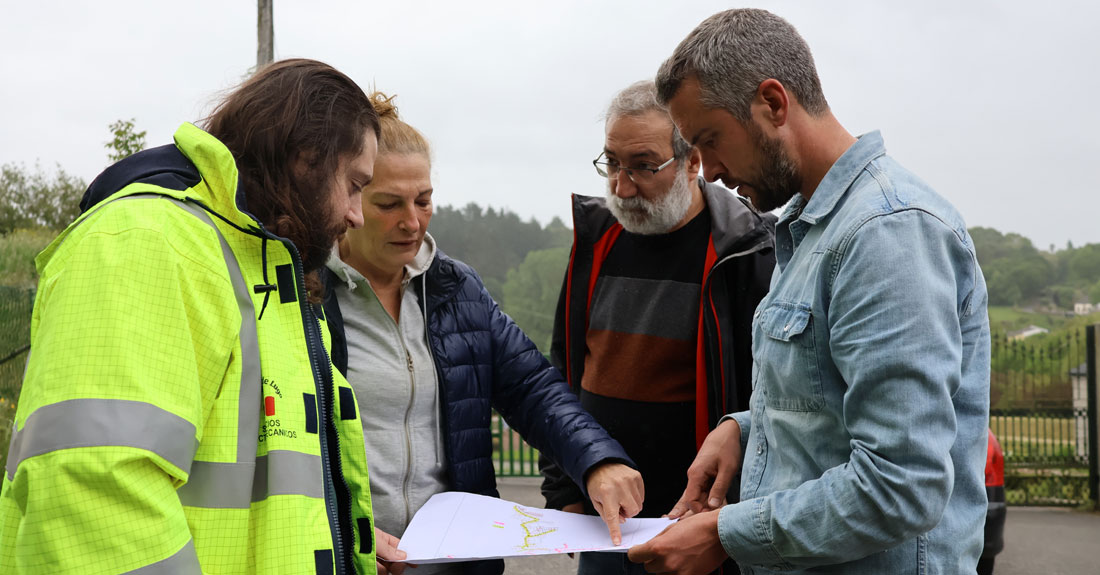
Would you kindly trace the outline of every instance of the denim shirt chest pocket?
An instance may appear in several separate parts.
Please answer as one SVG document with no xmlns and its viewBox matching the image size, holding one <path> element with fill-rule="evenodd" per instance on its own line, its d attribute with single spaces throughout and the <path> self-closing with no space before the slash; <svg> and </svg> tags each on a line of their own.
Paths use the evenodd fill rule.
<svg viewBox="0 0 1100 575">
<path fill-rule="evenodd" d="M 817 360 L 817 346 L 814 335 L 813 316 L 810 306 L 806 304 L 772 300 L 764 302 L 758 311 L 754 324 L 753 353 L 757 368 L 756 392 L 763 392 L 766 406 L 775 410 L 810 412 L 820 411 L 825 404 L 820 371 Z"/>
</svg>

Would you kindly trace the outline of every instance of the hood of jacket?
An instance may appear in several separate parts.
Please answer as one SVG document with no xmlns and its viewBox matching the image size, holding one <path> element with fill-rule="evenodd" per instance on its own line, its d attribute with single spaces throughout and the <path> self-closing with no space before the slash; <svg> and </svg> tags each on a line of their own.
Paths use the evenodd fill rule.
<svg viewBox="0 0 1100 575">
<path fill-rule="evenodd" d="M 96 206 L 115 197 L 150 192 L 170 195 L 182 200 L 196 200 L 228 220 L 232 224 L 244 228 L 258 228 L 259 224 L 253 216 L 246 211 L 244 191 L 239 184 L 239 175 L 233 155 L 219 140 L 190 123 L 183 123 L 173 135 L 174 143 L 138 152 L 110 166 L 93 181 L 83 196 L 80 205 L 82 214 L 86 214 Z M 237 191 L 231 195 L 214 192 L 227 189 Z"/>
<path fill-rule="evenodd" d="M 142 194 L 156 194 L 198 204 L 235 227 L 258 236 L 276 237 L 267 233 L 262 224 L 246 210 L 243 187 L 239 185 L 239 174 L 232 153 L 217 139 L 190 123 L 183 123 L 173 135 L 174 143 L 145 150 L 134 154 L 110 166 L 94 180 L 84 194 L 80 203 L 81 215 L 51 242 L 34 260 L 40 274 L 70 232 L 103 205 L 118 198 Z M 236 190 L 232 195 L 218 190 Z"/>
<path fill-rule="evenodd" d="M 425 233 L 422 243 L 412 262 L 405 266 L 403 282 L 406 284 L 427 272 L 435 259 L 437 248 L 435 240 L 429 233 Z M 339 245 L 334 247 L 326 263 L 327 269 L 333 273 L 337 279 L 346 284 L 353 289 L 357 283 L 368 280 L 356 269 L 342 260 L 339 254 Z"/>
</svg>

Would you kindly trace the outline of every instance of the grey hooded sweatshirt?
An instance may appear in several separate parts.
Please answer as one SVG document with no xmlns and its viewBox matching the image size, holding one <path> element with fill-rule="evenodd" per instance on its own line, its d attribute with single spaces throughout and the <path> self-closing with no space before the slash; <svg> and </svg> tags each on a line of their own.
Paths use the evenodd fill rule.
<svg viewBox="0 0 1100 575">
<path fill-rule="evenodd" d="M 356 395 L 363 427 L 375 523 L 379 529 L 400 538 L 416 511 L 434 494 L 447 490 L 437 373 L 427 341 L 424 311 L 409 284 L 428 270 L 436 252 L 435 240 L 427 233 L 414 261 L 405 268 L 399 322 L 395 322 L 384 308 L 367 280 L 356 270 L 339 259 L 335 250 L 326 265 L 342 282 L 333 286 L 343 317 L 348 349 L 348 380 Z M 415 570 L 417 575 L 439 572 L 446 565 L 425 565 Z"/>
</svg>

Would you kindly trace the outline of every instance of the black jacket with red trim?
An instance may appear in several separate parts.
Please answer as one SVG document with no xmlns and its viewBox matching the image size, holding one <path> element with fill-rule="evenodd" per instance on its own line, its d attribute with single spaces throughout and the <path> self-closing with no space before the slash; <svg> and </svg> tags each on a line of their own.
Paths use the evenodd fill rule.
<svg viewBox="0 0 1100 575">
<path fill-rule="evenodd" d="M 719 186 L 707 183 L 700 178 L 699 182 L 711 217 L 711 232 L 702 288 L 697 359 L 696 414 L 695 424 L 697 447 L 724 414 L 748 409 L 751 389 L 751 323 L 756 306 L 768 291 L 775 262 L 774 247 L 775 215 L 758 213 L 745 201 Z M 603 262 L 623 228 L 607 208 L 604 198 L 573 195 L 574 243 L 556 313 L 551 350 L 551 362 L 564 374 L 575 392 L 579 391 L 584 371 L 589 301 Z M 548 508 L 560 509 L 568 504 L 585 501 L 580 489 L 548 459 L 542 459 L 539 464 L 544 477 L 542 489 Z"/>
</svg>

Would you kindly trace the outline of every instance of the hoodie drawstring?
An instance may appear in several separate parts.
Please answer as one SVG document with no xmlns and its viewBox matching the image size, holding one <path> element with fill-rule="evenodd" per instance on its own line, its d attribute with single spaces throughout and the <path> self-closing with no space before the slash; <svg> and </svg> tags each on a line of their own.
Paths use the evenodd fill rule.
<svg viewBox="0 0 1100 575">
<path fill-rule="evenodd" d="M 268 238 L 262 235 L 262 255 L 263 283 L 254 286 L 254 293 L 258 294 L 263 293 L 264 297 L 260 312 L 258 316 L 258 320 L 262 320 L 263 315 L 269 302 L 271 293 L 277 289 L 275 285 L 270 283 L 268 275 L 267 254 L 267 244 Z"/>
<path fill-rule="evenodd" d="M 215 211 L 196 198 L 190 197 L 185 197 L 184 201 L 193 203 L 212 215 L 220 219 L 232 227 L 246 234 L 261 238 L 262 242 L 262 253 L 263 283 L 254 285 L 254 293 L 258 294 L 263 293 L 264 297 L 260 313 L 257 320 L 262 319 L 263 314 L 269 302 L 271 292 L 276 290 L 277 286 L 271 283 L 268 276 L 267 253 L 267 246 L 268 236 L 261 226 L 260 228 L 245 228 L 231 221 L 226 217 Z"/>
</svg>

